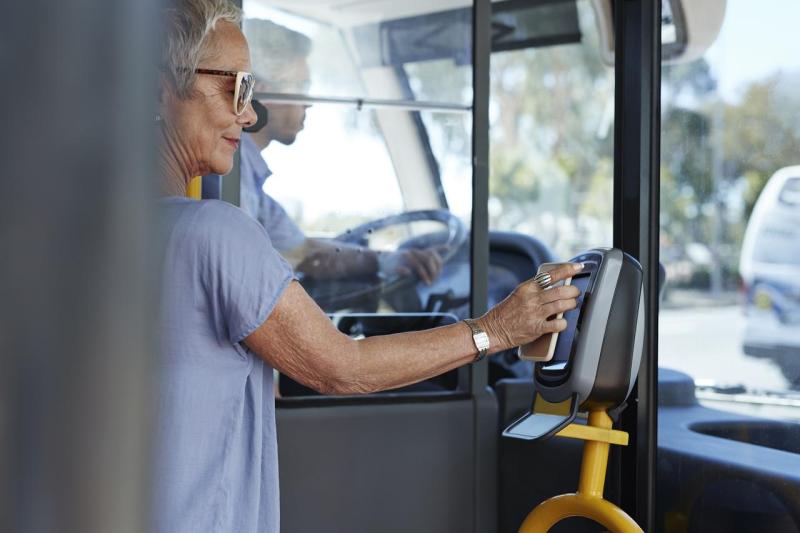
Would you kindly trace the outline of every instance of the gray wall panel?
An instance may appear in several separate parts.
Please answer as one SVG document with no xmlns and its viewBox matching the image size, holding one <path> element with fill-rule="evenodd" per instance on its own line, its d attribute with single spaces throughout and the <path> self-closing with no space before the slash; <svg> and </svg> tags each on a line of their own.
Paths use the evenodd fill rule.
<svg viewBox="0 0 800 533">
<path fill-rule="evenodd" d="M 0 23 L 0 115 L 4 127 L 0 137 L 0 447 L 0 531 L 28 532 L 137 533 L 147 530 L 147 451 L 153 323 L 156 285 L 152 258 L 155 164 L 156 45 L 162 35 L 157 19 L 157 2 L 150 0 L 78 0 L 67 2 L 30 0 L 4 3 Z"/>
<path fill-rule="evenodd" d="M 473 449 L 473 401 L 445 401 L 445 402 L 298 408 L 278 409 L 278 431 L 281 485 L 282 529 L 283 533 L 303 533 L 313 531 L 360 533 L 434 533 L 473 531 Z"/>
</svg>

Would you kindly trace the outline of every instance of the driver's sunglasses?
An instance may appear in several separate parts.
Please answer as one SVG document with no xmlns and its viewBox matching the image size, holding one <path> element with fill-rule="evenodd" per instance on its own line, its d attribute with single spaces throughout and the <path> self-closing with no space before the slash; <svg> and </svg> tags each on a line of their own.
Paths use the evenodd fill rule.
<svg viewBox="0 0 800 533">
<path fill-rule="evenodd" d="M 238 116 L 243 114 L 247 106 L 251 102 L 253 95 L 253 88 L 255 83 L 255 79 L 252 73 L 241 71 L 230 71 L 198 68 L 193 71 L 199 74 L 233 77 L 235 78 L 235 86 L 233 100 L 233 105 L 234 113 Z"/>
</svg>

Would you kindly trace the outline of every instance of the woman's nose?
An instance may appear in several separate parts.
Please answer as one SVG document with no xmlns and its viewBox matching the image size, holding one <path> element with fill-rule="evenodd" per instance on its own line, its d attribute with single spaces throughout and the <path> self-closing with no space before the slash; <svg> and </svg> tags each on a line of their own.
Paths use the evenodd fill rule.
<svg viewBox="0 0 800 533">
<path fill-rule="evenodd" d="M 252 102 L 249 102 L 246 107 L 243 113 L 239 117 L 239 122 L 245 127 L 254 125 L 257 121 L 257 115 L 252 105 Z"/>
</svg>

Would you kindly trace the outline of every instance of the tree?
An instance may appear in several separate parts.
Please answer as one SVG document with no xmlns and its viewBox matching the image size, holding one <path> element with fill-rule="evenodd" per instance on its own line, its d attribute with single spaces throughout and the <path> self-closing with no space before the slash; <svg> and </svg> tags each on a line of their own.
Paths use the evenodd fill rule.
<svg viewBox="0 0 800 533">
<path fill-rule="evenodd" d="M 746 216 L 750 214 L 757 198 L 770 176 L 781 167 L 800 163 L 798 148 L 800 144 L 800 101 L 795 94 L 799 74 L 777 74 L 763 81 L 754 83 L 746 89 L 740 103 L 726 106 L 725 121 L 729 126 L 724 131 L 725 167 L 728 174 L 744 177 L 749 185 L 746 195 Z"/>
<path fill-rule="evenodd" d="M 703 60 L 694 67 L 684 66 L 664 70 L 663 82 L 665 95 L 662 118 L 662 174 L 661 229 L 667 243 L 684 247 L 691 243 L 703 243 L 709 247 L 715 259 L 711 272 L 712 280 L 716 276 L 720 286 L 731 285 L 738 260 L 743 233 L 752 208 L 765 183 L 776 169 L 799 162 L 796 149 L 800 135 L 800 101 L 795 90 L 798 74 L 778 73 L 767 79 L 751 83 L 745 88 L 740 99 L 733 102 L 725 102 L 714 90 L 716 84 Z M 739 212 L 730 205 L 743 180 L 747 182 L 744 200 L 745 208 Z"/>
</svg>

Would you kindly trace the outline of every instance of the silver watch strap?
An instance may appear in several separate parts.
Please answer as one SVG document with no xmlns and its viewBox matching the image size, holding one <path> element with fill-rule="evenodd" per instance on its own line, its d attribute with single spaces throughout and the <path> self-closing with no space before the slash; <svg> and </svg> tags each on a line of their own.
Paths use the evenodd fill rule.
<svg viewBox="0 0 800 533">
<path fill-rule="evenodd" d="M 471 329 L 473 341 L 478 352 L 473 362 L 477 362 L 483 359 L 488 353 L 490 347 L 490 343 L 488 335 L 477 323 L 474 319 L 464 319 L 464 323 Z"/>
</svg>

